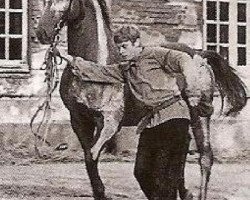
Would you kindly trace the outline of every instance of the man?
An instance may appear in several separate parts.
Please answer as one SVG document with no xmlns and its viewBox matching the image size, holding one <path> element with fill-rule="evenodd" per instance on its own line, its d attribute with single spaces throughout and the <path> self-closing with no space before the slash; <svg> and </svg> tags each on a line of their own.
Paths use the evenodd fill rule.
<svg viewBox="0 0 250 200">
<path fill-rule="evenodd" d="M 99 79 L 103 80 L 123 82 L 124 78 L 132 95 L 132 99 L 135 99 L 136 109 L 140 104 L 143 115 L 140 114 L 140 109 L 134 112 L 134 117 L 144 116 L 146 110 L 148 115 L 138 124 L 142 131 L 140 135 L 137 156 L 135 166 L 135 176 L 141 187 L 148 199 L 171 200 L 177 200 L 177 190 L 182 200 L 189 200 L 193 199 L 192 194 L 184 187 L 184 170 L 187 152 L 189 147 L 190 137 L 188 132 L 190 121 L 189 109 L 194 108 L 205 116 L 213 111 L 211 104 L 211 100 L 209 96 L 204 96 L 200 102 L 201 97 L 200 74 L 199 75 L 202 60 L 186 50 L 180 51 L 174 49 L 183 49 L 176 46 L 170 48 L 156 47 L 141 47 L 140 34 L 138 30 L 132 27 L 123 27 L 114 34 L 114 39 L 119 49 L 123 61 L 120 65 L 106 66 L 97 66 L 97 64 L 90 61 L 85 61 L 81 58 L 74 58 L 71 65 L 76 67 L 73 73 L 83 79 Z M 203 137 L 202 132 L 195 131 L 198 137 Z M 197 144 L 201 149 L 203 144 L 196 141 Z M 122 68 L 124 77 L 120 72 Z M 85 66 L 83 68 L 77 66 Z M 88 69 L 91 69 L 89 74 Z"/>
<path fill-rule="evenodd" d="M 130 89 L 136 100 L 141 102 L 152 111 L 153 115 L 147 127 L 142 131 L 140 135 L 134 173 L 137 180 L 146 197 L 151 200 L 177 200 L 177 192 L 180 188 L 180 198 L 187 200 L 192 200 L 192 195 L 184 186 L 184 167 L 190 139 L 189 133 L 188 133 L 190 121 L 189 109 L 187 103 L 182 98 L 181 93 L 184 92 L 188 99 L 191 106 L 195 106 L 199 103 L 200 95 L 200 91 L 197 85 L 198 71 L 194 62 L 191 56 L 184 52 L 174 50 L 160 47 L 141 47 L 140 34 L 136 28 L 130 27 L 124 27 L 115 33 L 114 39 L 118 47 L 123 60 L 129 63 L 124 72 Z"/>
</svg>

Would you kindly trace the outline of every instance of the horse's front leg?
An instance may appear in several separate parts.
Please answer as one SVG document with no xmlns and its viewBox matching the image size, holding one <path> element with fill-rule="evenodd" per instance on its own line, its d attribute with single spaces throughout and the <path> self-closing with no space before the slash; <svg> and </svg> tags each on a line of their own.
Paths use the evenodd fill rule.
<svg viewBox="0 0 250 200">
<path fill-rule="evenodd" d="M 93 195 L 95 200 L 107 200 L 112 198 L 108 198 L 105 194 L 105 188 L 101 180 L 98 169 L 98 159 L 94 160 L 93 160 L 91 152 L 91 148 L 88 147 L 84 149 L 86 169 L 89 176 L 93 192 Z"/>
<path fill-rule="evenodd" d="M 213 163 L 213 155 L 210 142 L 210 117 L 201 117 L 197 116 L 193 122 L 192 125 L 193 132 L 198 150 L 200 154 L 199 163 L 200 163 L 201 171 L 201 182 L 200 189 L 199 200 L 206 200 L 207 194 L 208 184 L 211 172 L 211 170 Z"/>
<path fill-rule="evenodd" d="M 86 168 L 90 181 L 93 193 L 94 199 L 97 200 L 103 200 L 108 199 L 105 195 L 105 188 L 99 174 L 98 167 L 98 158 L 97 160 L 93 160 L 91 153 L 91 146 L 93 142 L 93 134 L 95 129 L 95 125 L 93 121 L 86 119 L 88 118 L 83 118 L 80 116 L 76 117 L 72 117 L 72 114 L 71 117 L 71 123 L 72 127 L 78 138 L 84 151 Z"/>
</svg>

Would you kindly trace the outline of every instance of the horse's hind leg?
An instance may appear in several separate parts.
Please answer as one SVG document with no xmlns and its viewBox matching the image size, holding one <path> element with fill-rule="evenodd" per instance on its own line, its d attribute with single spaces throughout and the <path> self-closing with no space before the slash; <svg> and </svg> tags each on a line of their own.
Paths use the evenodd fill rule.
<svg viewBox="0 0 250 200">
<path fill-rule="evenodd" d="M 118 132 L 120 125 L 120 124 L 122 117 L 123 110 L 120 110 L 116 111 L 109 111 L 103 112 L 103 127 L 100 133 L 99 137 L 94 145 L 92 146 L 91 151 L 93 160 L 94 160 L 98 159 L 100 152 L 104 144 L 109 140 Z"/>
<path fill-rule="evenodd" d="M 200 117 L 200 122 L 202 130 L 204 135 L 203 144 L 203 151 L 200 152 L 200 157 L 199 161 L 201 169 L 201 182 L 200 191 L 199 200 L 206 200 L 207 198 L 208 183 L 210 178 L 211 170 L 213 163 L 213 154 L 210 143 L 210 118 L 208 117 Z"/>
<path fill-rule="evenodd" d="M 186 138 L 185 149 L 185 155 L 184 153 L 182 157 L 181 160 L 182 158 L 181 174 L 180 181 L 178 189 L 179 191 L 179 195 L 181 199 L 182 200 L 193 200 L 193 195 L 187 188 L 186 190 L 185 183 L 185 172 L 186 160 L 189 147 L 190 143 L 190 138 L 188 138 L 187 140 Z"/>
<path fill-rule="evenodd" d="M 200 189 L 199 200 L 206 200 L 207 196 L 208 184 L 211 172 L 211 170 L 213 163 L 213 154 L 210 143 L 210 117 L 203 117 L 195 116 L 195 114 L 193 111 L 193 116 L 195 120 L 193 120 L 192 125 L 192 127 L 197 147 L 198 150 L 200 154 L 199 162 L 201 171 L 201 178 Z"/>
<path fill-rule="evenodd" d="M 73 117 L 71 114 L 71 124 L 74 131 L 78 137 L 82 147 L 84 151 L 86 168 L 91 184 L 94 198 L 96 200 L 104 200 L 108 198 L 105 195 L 105 188 L 100 177 L 98 169 L 98 160 L 93 160 L 92 157 L 90 150 L 91 149 L 91 145 L 93 142 L 93 134 L 95 129 L 95 125 L 94 122 L 85 117 L 84 118 L 80 116 L 78 117 Z"/>
</svg>

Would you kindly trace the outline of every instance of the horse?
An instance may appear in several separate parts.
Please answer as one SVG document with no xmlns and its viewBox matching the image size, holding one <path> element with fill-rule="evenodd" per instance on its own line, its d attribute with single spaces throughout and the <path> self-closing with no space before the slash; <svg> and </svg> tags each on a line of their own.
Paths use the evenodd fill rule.
<svg viewBox="0 0 250 200">
<path fill-rule="evenodd" d="M 78 138 L 84 151 L 86 167 L 90 180 L 93 192 L 93 195 L 96 200 L 103 200 L 108 199 L 105 194 L 105 188 L 100 177 L 98 169 L 98 158 L 105 142 L 109 140 L 113 135 L 119 131 L 122 125 L 126 125 L 131 126 L 136 124 L 130 123 L 124 123 L 123 119 L 126 118 L 125 105 L 125 100 L 127 95 L 123 81 L 106 82 L 90 81 L 83 82 L 74 72 L 70 63 L 64 70 L 61 78 L 60 89 L 60 94 L 64 104 L 70 112 L 70 118 L 72 127 Z M 53 43 L 57 32 L 58 23 L 60 28 L 67 22 L 68 28 L 68 53 L 73 56 L 97 63 L 101 66 L 105 66 L 119 63 L 119 52 L 114 42 L 109 14 L 109 9 L 105 0 L 71 0 L 67 2 L 61 2 L 49 1 L 41 18 L 38 26 L 37 33 L 38 39 L 43 43 Z M 204 51 L 199 54 L 208 61 L 202 68 L 203 73 L 202 77 L 207 84 L 207 90 L 210 91 L 209 95 L 204 95 L 200 98 L 208 98 L 212 100 L 214 92 L 215 82 L 219 86 L 219 90 L 222 98 L 226 97 L 231 107 L 228 113 L 240 111 L 246 104 L 246 94 L 244 85 L 240 79 L 229 65 L 228 62 L 215 52 Z M 199 200 L 206 200 L 207 180 L 210 174 L 212 163 L 212 152 L 210 144 L 210 116 L 203 117 L 199 116 L 197 109 L 191 108 L 192 126 L 198 149 L 201 155 L 199 160 L 202 174 Z M 171 48 L 186 52 L 191 55 L 194 52 L 189 48 L 184 48 L 180 45 L 176 45 Z M 138 127 L 143 128 L 144 121 L 147 117 L 145 112 Z M 180 186 L 181 191 L 185 191 L 184 182 Z"/>
</svg>

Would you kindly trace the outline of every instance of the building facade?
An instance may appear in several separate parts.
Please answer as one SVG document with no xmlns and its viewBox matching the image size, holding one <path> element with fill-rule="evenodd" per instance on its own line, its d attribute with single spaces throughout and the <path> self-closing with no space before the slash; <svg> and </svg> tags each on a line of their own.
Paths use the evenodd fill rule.
<svg viewBox="0 0 250 200">
<path fill-rule="evenodd" d="M 178 42 L 185 43 L 198 50 L 204 50 L 208 49 L 217 51 L 229 61 L 233 67 L 239 71 L 248 87 L 250 86 L 250 50 L 250 1 L 246 0 L 128 0 L 114 0 L 108 2 L 111 6 L 112 21 L 114 29 L 123 25 L 135 25 L 141 30 L 143 45 L 154 44 L 165 42 Z M 0 0 L 0 96 L 0 110 L 2 114 L 0 118 L 0 132 L 6 142 L 6 146 L 13 144 L 25 144 L 29 146 L 32 136 L 29 126 L 30 120 L 43 99 L 45 87 L 44 79 L 43 60 L 47 46 L 39 44 L 35 34 L 35 30 L 43 9 L 46 4 L 47 0 Z M 222 119 L 215 114 L 212 129 L 212 140 L 220 155 L 237 155 L 237 153 L 249 150 L 250 137 L 246 135 L 250 118 L 250 108 L 247 107 L 237 118 Z M 69 125 L 69 114 L 62 104 L 57 90 L 53 99 L 53 112 L 50 132 L 47 136 L 54 146 L 62 142 L 68 142 L 71 148 L 78 148 L 77 140 Z M 133 133 L 124 128 L 123 135 L 118 138 L 118 146 L 122 150 L 135 148 L 136 144 Z M 61 50 L 66 52 L 66 36 L 62 34 Z M 215 103 L 217 109 L 219 103 L 216 98 Z M 53 140 L 56 135 L 57 141 Z"/>
</svg>

